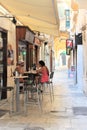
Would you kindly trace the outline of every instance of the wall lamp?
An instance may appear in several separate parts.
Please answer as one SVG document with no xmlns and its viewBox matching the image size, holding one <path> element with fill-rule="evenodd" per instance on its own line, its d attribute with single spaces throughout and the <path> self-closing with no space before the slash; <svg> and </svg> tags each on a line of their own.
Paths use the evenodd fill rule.
<svg viewBox="0 0 87 130">
<path fill-rule="evenodd" d="M 17 21 L 14 16 L 0 16 L 0 17 L 5 18 L 12 18 L 12 21 L 15 25 L 17 22 Z"/>
</svg>

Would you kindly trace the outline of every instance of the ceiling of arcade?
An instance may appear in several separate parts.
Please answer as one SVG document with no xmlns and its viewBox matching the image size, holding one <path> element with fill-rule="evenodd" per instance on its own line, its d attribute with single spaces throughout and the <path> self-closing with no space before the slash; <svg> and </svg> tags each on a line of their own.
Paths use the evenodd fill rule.
<svg viewBox="0 0 87 130">
<path fill-rule="evenodd" d="M 37 0 L 4 0 L 0 0 L 0 5 L 1 5 L 7 9 L 10 13 L 12 17 L 13 16 L 18 20 L 20 21 L 22 25 L 27 26 L 31 29 L 31 30 L 40 32 L 52 35 L 56 37 L 62 37 L 60 36 L 67 37 L 69 33 L 68 34 L 66 30 L 60 30 L 63 29 L 64 29 L 64 25 L 65 17 L 64 11 L 66 8 L 70 8 L 74 11 L 76 12 L 80 8 L 86 8 L 85 4 L 82 3 L 82 0 Z M 74 25 L 73 23 L 72 31 L 74 31 L 76 19 L 77 18 L 77 14 L 76 13 L 73 17 Z M 9 14 L 5 13 L 4 12 L 4 16 L 9 16 Z M 87 0 L 85 0 L 83 1 L 87 3 Z M 61 25 L 61 29 L 60 28 Z"/>
<path fill-rule="evenodd" d="M 6 8 L 10 13 L 24 25 L 29 27 L 31 30 L 36 31 L 42 32 L 48 34 L 58 36 L 59 32 L 59 22 L 58 11 L 57 7 L 56 0 L 3 0 L 5 1 L 1 0 L 0 0 L 0 4 Z M 4 15 L 9 15 L 7 14 L 6 14 Z"/>
<path fill-rule="evenodd" d="M 55 52 L 58 52 L 61 48 L 62 50 L 66 48 L 66 44 L 65 42 L 68 37 L 69 39 L 69 33 L 66 29 L 64 24 L 65 22 L 65 9 L 70 8 L 74 13 L 72 17 L 72 20 L 73 24 L 71 30 L 73 33 L 75 30 L 76 23 L 77 21 L 78 13 L 78 9 L 86 9 L 87 1 L 87 0 L 0 0 L 0 5 L 4 7 L 10 13 L 9 15 L 6 11 L 3 15 L 7 17 L 11 15 L 10 14 L 18 20 L 16 21 L 20 21 L 21 25 L 27 26 L 32 30 L 36 32 L 39 32 L 51 35 L 55 37 L 55 41 L 54 49 L 55 47 Z"/>
</svg>

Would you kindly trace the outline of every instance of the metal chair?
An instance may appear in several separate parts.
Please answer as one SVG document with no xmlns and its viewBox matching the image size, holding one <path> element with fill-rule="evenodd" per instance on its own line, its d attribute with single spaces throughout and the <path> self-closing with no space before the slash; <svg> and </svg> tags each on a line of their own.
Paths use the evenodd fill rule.
<svg viewBox="0 0 87 130">
<path fill-rule="evenodd" d="M 1 95 L 0 96 L 1 98 L 2 92 L 9 92 L 7 91 L 11 92 L 10 95 L 11 93 L 10 97 L 10 104 L 9 103 L 10 107 L 10 108 L 9 112 L 11 116 L 14 111 L 14 87 L 10 86 L 6 86 L 8 87 L 1 87 L 0 89 L 0 93 Z M 5 105 L 7 105 L 8 101 L 9 102 L 8 100 L 7 102 L 8 98 L 7 96 L 7 100 L 5 100 L 6 101 L 2 104 Z M 0 99 L 0 102 L 5 101 L 3 100 L 5 99 L 2 100 Z"/>
<path fill-rule="evenodd" d="M 53 80 L 54 72 L 52 72 L 50 73 L 49 82 L 48 80 L 47 84 L 50 85 L 51 90 L 51 94 L 53 98 L 54 101 L 54 93 L 53 84 Z"/>
<path fill-rule="evenodd" d="M 42 108 L 41 95 L 41 91 L 39 90 L 39 86 L 38 85 L 35 81 L 35 74 L 34 77 L 32 73 L 31 75 L 27 75 L 29 76 L 28 79 L 27 78 L 24 82 L 24 87 L 25 85 L 24 90 L 24 109 L 26 110 L 24 110 L 26 114 L 27 110 L 26 106 L 29 104 L 33 104 L 34 106 L 34 104 L 39 106 L 40 111 L 42 112 Z"/>
<path fill-rule="evenodd" d="M 40 87 L 43 93 L 41 94 L 46 94 L 50 95 L 50 97 L 51 103 L 54 99 L 54 95 L 53 82 L 53 78 L 54 72 L 51 72 L 49 77 L 49 81 L 42 83 L 40 83 L 41 86 Z M 48 88 L 48 92 L 47 90 Z"/>
</svg>

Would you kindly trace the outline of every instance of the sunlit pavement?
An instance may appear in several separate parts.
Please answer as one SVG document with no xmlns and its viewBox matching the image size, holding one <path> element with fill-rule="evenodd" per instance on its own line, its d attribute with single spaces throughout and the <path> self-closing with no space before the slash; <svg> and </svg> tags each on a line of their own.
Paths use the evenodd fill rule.
<svg viewBox="0 0 87 130">
<path fill-rule="evenodd" d="M 27 116 L 22 115 L 24 114 L 19 115 L 15 115 L 11 117 L 10 118 L 9 113 L 7 113 L 3 116 L 1 116 L 0 121 L 0 130 L 87 130 L 87 98 L 84 94 L 82 90 L 82 87 L 84 86 L 79 85 L 75 85 L 74 82 L 73 77 L 72 79 L 68 79 L 68 77 L 67 70 L 63 69 L 57 69 L 59 70 L 55 70 L 53 82 L 54 82 L 54 100 L 51 104 L 50 100 L 49 95 L 45 95 L 43 101 L 43 112 L 41 113 L 38 107 L 38 106 L 29 105 L 28 108 L 28 112 Z"/>
</svg>

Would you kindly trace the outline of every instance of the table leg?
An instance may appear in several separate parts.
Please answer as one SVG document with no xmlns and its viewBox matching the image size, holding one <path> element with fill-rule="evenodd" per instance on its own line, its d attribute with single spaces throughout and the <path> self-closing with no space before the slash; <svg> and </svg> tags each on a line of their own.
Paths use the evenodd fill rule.
<svg viewBox="0 0 87 130">
<path fill-rule="evenodd" d="M 20 112 L 20 101 L 19 88 L 19 79 L 16 79 L 16 112 Z"/>
</svg>

